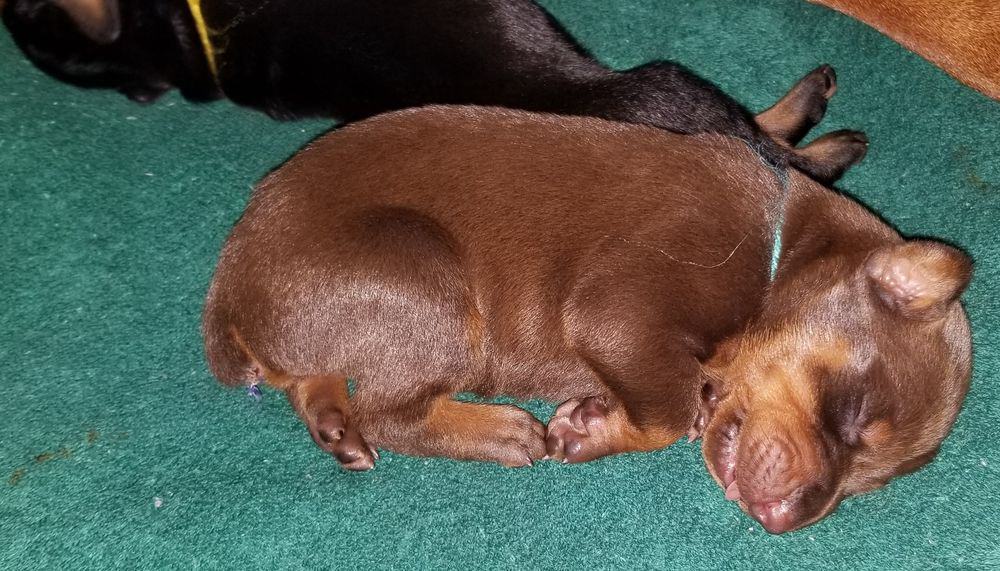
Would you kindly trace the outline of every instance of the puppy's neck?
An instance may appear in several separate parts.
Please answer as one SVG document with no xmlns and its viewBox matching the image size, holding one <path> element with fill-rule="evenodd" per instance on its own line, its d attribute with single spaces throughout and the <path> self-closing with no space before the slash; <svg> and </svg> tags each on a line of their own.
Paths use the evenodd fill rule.
<svg viewBox="0 0 1000 571">
<path fill-rule="evenodd" d="M 797 172 L 790 172 L 790 178 L 783 205 L 780 230 L 775 230 L 776 242 L 773 257 L 775 263 L 771 275 L 775 283 L 793 275 L 803 266 L 820 258 L 845 257 L 851 259 L 863 257 L 879 246 L 900 241 L 900 236 L 876 216 L 859 203 L 819 184 Z"/>
</svg>

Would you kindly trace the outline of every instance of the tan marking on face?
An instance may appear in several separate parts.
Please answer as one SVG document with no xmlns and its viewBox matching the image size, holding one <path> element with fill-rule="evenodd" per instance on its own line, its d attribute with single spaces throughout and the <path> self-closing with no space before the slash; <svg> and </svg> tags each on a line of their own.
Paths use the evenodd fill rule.
<svg viewBox="0 0 1000 571">
<path fill-rule="evenodd" d="M 812 337 L 793 331 L 772 337 L 759 347 L 755 357 L 738 359 L 746 364 L 744 371 L 754 366 L 755 362 L 764 364 L 758 372 L 749 374 L 738 392 L 746 408 L 746 421 L 743 434 L 744 450 L 753 449 L 754 443 L 777 438 L 793 446 L 797 458 L 787 466 L 787 479 L 791 482 L 805 483 L 820 479 L 829 467 L 821 455 L 816 433 L 820 412 L 818 376 L 846 366 L 850 356 L 848 342 L 841 338 L 828 339 L 819 344 Z"/>
<path fill-rule="evenodd" d="M 750 415 L 761 418 L 772 430 L 784 429 L 805 437 L 812 432 L 812 427 L 818 425 L 819 405 L 818 399 L 819 387 L 815 378 L 819 371 L 835 371 L 845 366 L 849 357 L 848 344 L 845 340 L 837 338 L 809 350 L 801 336 L 796 336 L 797 346 L 802 348 L 786 352 L 774 361 L 764 374 L 766 380 L 755 387 L 752 393 Z"/>
<path fill-rule="evenodd" d="M 756 386 L 751 398 L 753 408 L 761 411 L 772 410 L 776 412 L 784 412 L 790 409 L 807 416 L 815 409 L 816 403 L 815 389 L 802 368 L 798 366 L 772 365 L 765 373 L 766 379 Z"/>
<path fill-rule="evenodd" d="M 813 416 L 818 412 L 817 387 L 813 380 L 818 371 L 835 371 L 845 366 L 849 358 L 849 343 L 841 338 L 835 338 L 818 345 L 805 335 L 792 333 L 783 335 L 771 340 L 763 350 L 757 352 L 756 358 L 742 359 L 748 369 L 755 362 L 768 362 L 751 390 L 753 401 L 780 409 L 793 407 L 805 416 Z"/>
<path fill-rule="evenodd" d="M 835 370 L 843 368 L 847 365 L 850 355 L 850 346 L 847 340 L 843 338 L 835 338 L 829 342 L 821 345 L 813 355 L 811 360 L 813 365 L 824 367 L 829 370 Z"/>
<path fill-rule="evenodd" d="M 120 26 L 117 1 L 107 0 L 54 0 L 55 4 L 64 10 L 76 23 L 80 30 L 99 43 L 110 43 L 117 35 L 117 31 Z"/>
<path fill-rule="evenodd" d="M 739 355 L 730 367 L 738 373 L 747 372 L 739 376 L 751 384 L 750 391 L 754 399 L 777 405 L 792 404 L 804 412 L 817 412 L 817 387 L 812 381 L 819 371 L 836 371 L 846 366 L 850 357 L 850 345 L 847 340 L 839 337 L 819 341 L 807 333 L 796 331 L 788 331 L 769 338 L 763 343 L 755 343 L 756 347 L 742 347 Z"/>
</svg>

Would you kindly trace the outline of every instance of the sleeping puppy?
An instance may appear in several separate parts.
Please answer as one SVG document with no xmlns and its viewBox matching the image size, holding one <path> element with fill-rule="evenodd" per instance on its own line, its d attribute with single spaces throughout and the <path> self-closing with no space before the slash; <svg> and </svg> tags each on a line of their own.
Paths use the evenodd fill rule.
<svg viewBox="0 0 1000 571">
<path fill-rule="evenodd" d="M 654 126 L 681 133 L 717 132 L 752 141 L 773 164 L 791 163 L 822 181 L 836 180 L 843 172 L 821 168 L 828 164 L 788 150 L 760 131 L 748 112 L 724 93 L 677 64 L 659 61 L 624 72 L 609 70 L 587 54 L 532 0 L 6 0 L 2 18 L 21 49 L 38 67 L 59 79 L 81 86 L 117 89 L 136 101 L 150 101 L 171 88 L 178 88 L 188 99 L 206 101 L 224 97 L 284 119 L 316 115 L 352 121 L 385 111 L 432 103 L 472 103 L 595 117 Z M 806 115 L 819 117 L 834 89 L 834 73 L 826 65 L 810 75 L 813 82 L 825 82 L 826 89 L 812 90 L 815 96 L 800 102 Z M 852 164 L 862 159 L 868 143 L 859 132 L 839 132 L 840 148 Z"/>
<path fill-rule="evenodd" d="M 971 261 L 957 249 L 930 240 L 906 240 L 860 205 L 792 170 L 774 169 L 743 141 L 716 135 L 683 136 L 643 126 L 490 108 L 433 107 L 381 115 L 321 137 L 262 182 L 226 243 L 205 303 L 203 330 L 212 373 L 229 386 L 265 382 L 286 392 L 316 443 L 350 470 L 370 469 L 379 450 L 526 466 L 544 458 L 577 463 L 613 454 L 661 449 L 684 435 L 703 438 L 705 463 L 726 494 L 773 534 L 800 528 L 832 512 L 843 498 L 875 488 L 930 461 L 953 423 L 966 393 L 970 374 L 970 330 L 959 297 L 970 279 Z M 456 401 L 459 392 L 561 401 L 547 427 L 517 406 Z"/>
<path fill-rule="evenodd" d="M 1000 100 L 1000 4 L 995 0 L 966 0 L 947 2 L 930 0 L 808 0 L 853 17 L 869 25 L 943 69 L 960 81 L 994 99 Z"/>
</svg>

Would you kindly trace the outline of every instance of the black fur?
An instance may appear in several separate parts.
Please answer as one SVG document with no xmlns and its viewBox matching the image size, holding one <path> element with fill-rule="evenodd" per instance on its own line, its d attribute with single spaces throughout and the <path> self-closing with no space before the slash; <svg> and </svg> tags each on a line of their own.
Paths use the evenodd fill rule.
<svg viewBox="0 0 1000 571">
<path fill-rule="evenodd" d="M 2 18 L 20 47 L 37 66 L 59 79 L 85 87 L 114 88 L 139 101 L 149 101 L 170 88 L 177 88 L 189 99 L 203 101 L 224 97 L 282 119 L 316 116 L 353 120 L 389 110 L 431 103 L 471 103 L 596 117 L 655 126 L 680 133 L 719 132 L 745 139 L 776 165 L 790 163 L 809 172 L 809 166 L 762 134 L 746 109 L 712 85 L 674 62 L 656 62 L 626 71 L 612 71 L 587 54 L 542 8 L 530 0 L 203 0 L 202 7 L 217 51 L 218 79 L 212 77 L 186 0 L 119 0 L 121 30 L 114 40 L 104 45 L 89 39 L 54 0 L 6 0 Z"/>
</svg>

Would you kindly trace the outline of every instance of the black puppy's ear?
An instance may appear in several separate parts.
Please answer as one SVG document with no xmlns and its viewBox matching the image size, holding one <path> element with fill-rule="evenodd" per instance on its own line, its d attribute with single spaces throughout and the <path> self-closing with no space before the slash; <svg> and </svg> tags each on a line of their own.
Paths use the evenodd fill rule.
<svg viewBox="0 0 1000 571">
<path fill-rule="evenodd" d="M 100 44 L 108 44 L 117 39 L 121 31 L 121 21 L 118 0 L 53 0 L 55 5 L 61 8 L 74 21 L 81 32 L 92 40 Z"/>
<path fill-rule="evenodd" d="M 866 272 L 875 292 L 884 304 L 908 318 L 919 319 L 934 319 L 941 316 L 967 287 L 972 273 L 972 263 L 968 256 L 956 249 L 941 243 L 922 240 L 912 240 L 899 245 L 885 247 L 874 252 L 866 262 Z"/>
</svg>

